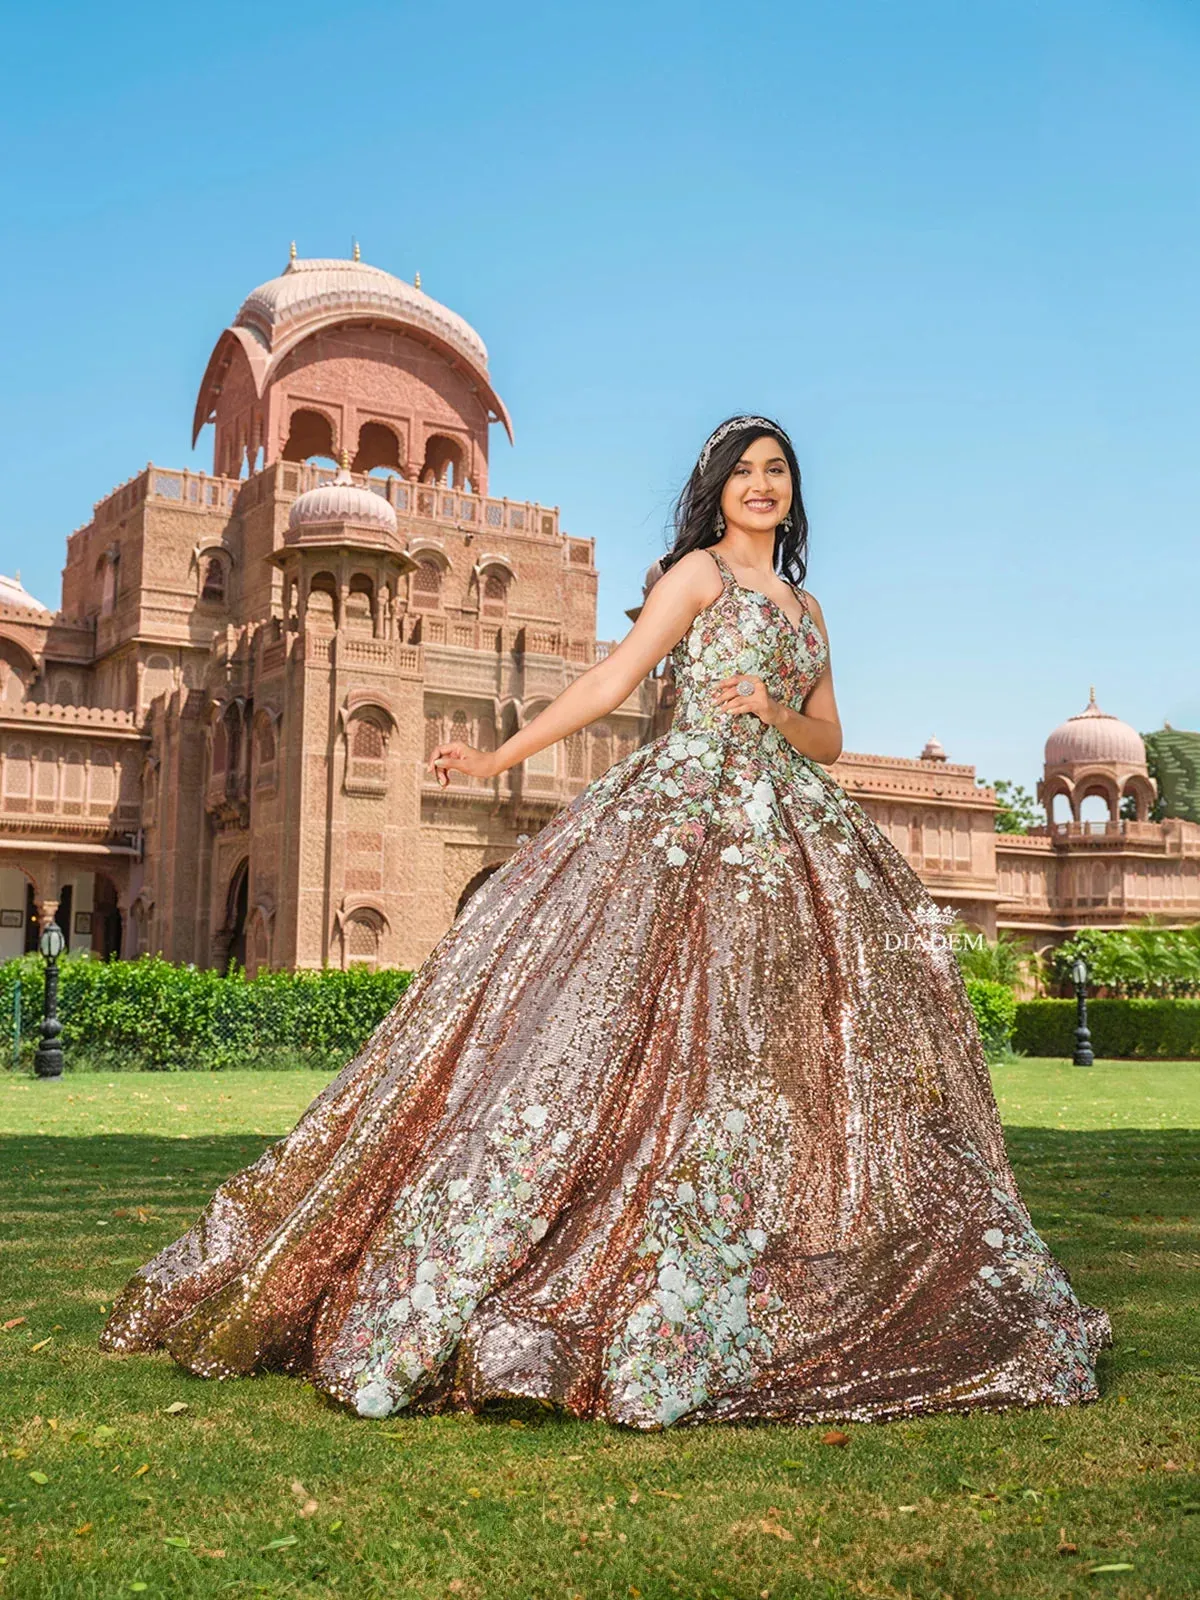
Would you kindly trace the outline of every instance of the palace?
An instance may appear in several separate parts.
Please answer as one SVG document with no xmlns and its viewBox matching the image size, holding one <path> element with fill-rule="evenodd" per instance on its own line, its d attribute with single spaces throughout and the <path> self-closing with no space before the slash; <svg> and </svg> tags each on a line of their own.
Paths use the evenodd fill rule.
<svg viewBox="0 0 1200 1600">
<path fill-rule="evenodd" d="M 419 287 L 358 260 L 302 260 L 293 255 L 284 272 L 252 292 L 216 344 L 199 390 L 193 436 L 214 425 L 213 475 L 149 465 L 96 504 L 91 520 L 68 538 L 60 609 L 51 613 L 12 579 L 0 579 L 0 960 L 33 946 L 41 922 L 55 915 L 73 947 L 221 966 L 419 965 L 484 878 L 590 781 L 668 725 L 673 701 L 667 660 L 608 717 L 488 783 L 455 774 L 444 791 L 424 769 L 434 745 L 452 738 L 493 749 L 611 647 L 595 638 L 596 543 L 561 531 L 558 509 L 488 496 L 489 427 L 512 428 L 478 333 Z M 1021 928 L 1043 946 L 1084 925 L 1115 926 L 1153 914 L 1169 923 L 1200 920 L 1200 822 L 1148 819 L 1156 797 L 1141 737 L 1092 703 L 1051 735 L 1040 797 L 1070 814 L 1024 836 L 995 832 L 996 796 L 931 740 L 918 759 L 845 754 L 830 770 L 873 816 L 938 898 L 983 932 Z M 1099 795 L 1108 820 L 1084 820 L 1080 805 Z"/>
</svg>

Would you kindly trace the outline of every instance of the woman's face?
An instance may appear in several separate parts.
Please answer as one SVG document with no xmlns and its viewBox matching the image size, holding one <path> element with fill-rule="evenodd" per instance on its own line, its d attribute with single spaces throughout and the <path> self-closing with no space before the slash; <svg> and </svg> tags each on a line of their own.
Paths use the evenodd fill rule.
<svg viewBox="0 0 1200 1600">
<path fill-rule="evenodd" d="M 792 500 L 792 484 L 789 468 L 778 441 L 768 434 L 749 442 L 727 480 L 722 491 L 721 508 L 727 525 L 755 533 L 773 532 L 777 524 L 787 516 Z"/>
</svg>

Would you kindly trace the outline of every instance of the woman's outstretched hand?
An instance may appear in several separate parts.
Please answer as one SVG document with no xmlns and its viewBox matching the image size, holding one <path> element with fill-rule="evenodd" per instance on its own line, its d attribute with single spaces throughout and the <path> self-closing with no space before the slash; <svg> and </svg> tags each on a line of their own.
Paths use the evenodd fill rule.
<svg viewBox="0 0 1200 1600">
<path fill-rule="evenodd" d="M 438 745 L 430 758 L 426 770 L 433 772 L 440 785 L 444 788 L 449 786 L 449 772 L 460 771 L 470 777 L 489 778 L 498 775 L 499 769 L 495 766 L 493 755 L 461 742 L 452 742 Z"/>
</svg>

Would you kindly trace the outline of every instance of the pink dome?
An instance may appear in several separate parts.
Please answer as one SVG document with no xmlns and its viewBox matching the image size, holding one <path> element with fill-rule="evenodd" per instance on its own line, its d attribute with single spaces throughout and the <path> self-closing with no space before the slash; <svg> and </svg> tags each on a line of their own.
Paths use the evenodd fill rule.
<svg viewBox="0 0 1200 1600">
<path fill-rule="evenodd" d="M 1133 727 L 1097 707 L 1093 687 L 1086 710 L 1067 719 L 1052 732 L 1045 745 L 1044 759 L 1047 767 L 1091 763 L 1121 766 L 1146 767 L 1146 755 L 1143 740 Z"/>
<path fill-rule="evenodd" d="M 397 536 L 398 524 L 395 510 L 381 494 L 355 484 L 348 470 L 343 466 L 331 482 L 319 485 L 298 497 L 293 504 L 289 516 L 289 532 L 299 533 L 311 527 L 336 523 L 345 523 L 367 528 L 380 535 L 393 539 Z"/>
</svg>

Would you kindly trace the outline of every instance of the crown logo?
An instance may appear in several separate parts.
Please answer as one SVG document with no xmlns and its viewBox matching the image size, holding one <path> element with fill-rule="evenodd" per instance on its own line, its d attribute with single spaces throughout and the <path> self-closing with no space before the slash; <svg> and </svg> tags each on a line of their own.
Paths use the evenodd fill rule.
<svg viewBox="0 0 1200 1600">
<path fill-rule="evenodd" d="M 931 902 L 928 906 L 918 909 L 914 914 L 914 920 L 931 931 L 937 929 L 948 929 L 956 919 L 956 913 L 952 907 L 940 907 Z"/>
</svg>

